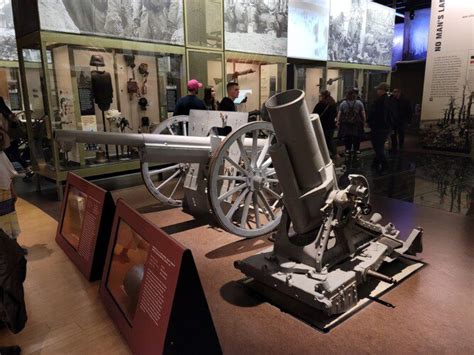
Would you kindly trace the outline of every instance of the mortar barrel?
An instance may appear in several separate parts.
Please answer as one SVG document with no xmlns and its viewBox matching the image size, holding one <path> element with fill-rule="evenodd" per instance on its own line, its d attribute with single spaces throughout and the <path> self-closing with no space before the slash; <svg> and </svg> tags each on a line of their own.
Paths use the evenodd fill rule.
<svg viewBox="0 0 474 355">
<path fill-rule="evenodd" d="M 330 164 L 331 160 L 324 133 L 321 123 L 319 115 L 315 114 L 316 115 L 311 115 L 311 121 L 316 137 L 325 165 Z"/>
<path fill-rule="evenodd" d="M 322 169 L 326 166 L 317 141 L 316 135 L 312 125 L 307 107 L 304 99 L 306 94 L 301 90 L 290 90 L 285 92 L 277 94 L 268 99 L 265 104 L 272 122 L 278 142 L 286 146 L 294 171 L 298 184 L 303 193 L 319 186 L 323 182 Z M 277 176 L 285 173 L 283 172 L 277 172 Z"/>
</svg>

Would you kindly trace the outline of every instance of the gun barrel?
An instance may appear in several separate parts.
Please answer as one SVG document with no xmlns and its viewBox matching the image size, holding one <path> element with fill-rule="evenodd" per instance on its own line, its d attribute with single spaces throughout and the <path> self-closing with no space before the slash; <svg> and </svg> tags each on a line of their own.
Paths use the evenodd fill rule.
<svg viewBox="0 0 474 355">
<path fill-rule="evenodd" d="M 147 144 L 175 145 L 198 146 L 211 147 L 210 138 L 208 137 L 196 137 L 172 135 L 149 134 L 131 133 L 93 132 L 70 130 L 55 130 L 55 139 L 59 142 L 87 143 L 92 144 L 126 145 L 131 146 L 141 147 Z"/>
</svg>

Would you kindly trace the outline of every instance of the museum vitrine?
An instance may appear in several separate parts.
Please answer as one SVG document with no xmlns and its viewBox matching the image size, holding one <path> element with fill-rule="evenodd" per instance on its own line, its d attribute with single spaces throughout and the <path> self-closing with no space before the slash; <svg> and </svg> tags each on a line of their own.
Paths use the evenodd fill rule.
<svg viewBox="0 0 474 355">
<path fill-rule="evenodd" d="M 223 51 L 214 51 L 194 49 L 189 49 L 187 52 L 188 74 L 188 79 L 195 79 L 202 83 L 206 87 L 213 87 L 216 92 L 216 98 L 219 102 L 224 96 L 225 85 L 223 77 Z M 204 90 L 200 90 L 199 95 L 202 100 L 204 94 Z"/>
<path fill-rule="evenodd" d="M 271 56 L 236 52 L 226 52 L 226 83 L 231 82 L 238 82 L 240 90 L 240 95 L 235 101 L 238 111 L 246 112 L 259 111 L 266 100 L 273 95 L 286 89 L 286 57 Z"/>
<path fill-rule="evenodd" d="M 56 129 L 108 132 L 136 132 L 149 133 L 154 126 L 172 114 L 176 100 L 182 95 L 185 75 L 184 48 L 161 44 L 125 41 L 114 39 L 41 32 L 32 40 L 28 38 L 22 40 L 23 66 L 26 80 L 24 90 L 27 94 L 30 109 L 27 113 L 31 132 L 30 141 L 37 171 L 42 175 L 61 181 L 65 179 L 66 172 L 73 170 L 83 176 L 138 168 L 137 151 L 134 147 L 111 146 L 94 144 L 76 144 L 72 146 L 59 146 L 51 139 Z M 34 63 L 27 62 L 27 56 L 39 59 Z"/>
<path fill-rule="evenodd" d="M 319 101 L 319 94 L 321 90 L 325 90 L 327 87 L 327 71 L 325 62 L 300 60 L 294 59 L 289 59 L 288 72 L 288 82 L 291 82 L 291 88 L 299 89 L 305 91 L 305 99 L 309 110 L 311 111 Z M 288 87 L 290 87 L 290 83 L 288 83 Z"/>
<path fill-rule="evenodd" d="M 222 0 L 184 0 L 185 18 L 186 46 L 206 49 L 223 50 L 223 19 Z"/>
</svg>

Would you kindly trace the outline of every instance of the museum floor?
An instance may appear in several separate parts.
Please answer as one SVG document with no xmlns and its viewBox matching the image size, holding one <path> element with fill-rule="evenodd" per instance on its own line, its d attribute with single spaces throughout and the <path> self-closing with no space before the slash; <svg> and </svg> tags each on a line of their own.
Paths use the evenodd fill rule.
<svg viewBox="0 0 474 355">
<path fill-rule="evenodd" d="M 235 260 L 244 258 L 271 245 L 265 237 L 245 241 L 223 231 L 208 220 L 197 220 L 178 209 L 165 209 L 150 196 L 143 186 L 126 187 L 115 185 L 114 198 L 121 197 L 184 245 L 192 250 L 224 354 L 305 353 L 311 351 L 327 353 L 454 353 L 465 354 L 474 352 L 474 309 L 472 305 L 474 294 L 472 268 L 474 264 L 473 165 L 470 159 L 429 154 L 407 153 L 392 157 L 390 173 L 378 174 L 370 170 L 371 152 L 365 151 L 359 158 L 344 160 L 349 172 L 356 171 L 363 172 L 369 176 L 374 194 L 393 197 L 399 200 L 382 197 L 374 198 L 374 209 L 383 213 L 386 221 L 390 220 L 405 233 L 411 228 L 420 225 L 425 229 L 423 259 L 429 265 L 381 297 L 383 301 L 395 306 L 391 308 L 374 302 L 326 334 L 320 332 L 269 304 L 247 290 L 238 281 L 244 276 L 232 266 Z M 98 283 L 87 282 L 54 241 L 60 203 L 54 200 L 54 189 L 47 189 L 40 195 L 29 185 L 17 180 L 19 195 L 18 212 L 23 232 L 18 241 L 28 248 L 28 272 L 25 289 L 29 320 L 25 329 L 17 335 L 11 335 L 4 329 L 0 330 L 0 345 L 19 344 L 26 354 L 127 354 L 129 349 L 104 310 L 98 295 Z M 127 178 L 132 186 L 138 179 L 133 175 Z"/>
</svg>

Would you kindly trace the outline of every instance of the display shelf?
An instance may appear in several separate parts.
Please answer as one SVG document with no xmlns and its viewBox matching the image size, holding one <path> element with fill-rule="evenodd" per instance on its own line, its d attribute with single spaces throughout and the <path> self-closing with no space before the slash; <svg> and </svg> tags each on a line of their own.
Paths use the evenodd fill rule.
<svg viewBox="0 0 474 355">
<path fill-rule="evenodd" d="M 139 168 L 138 155 L 135 148 L 100 145 L 75 144 L 71 147 L 60 147 L 53 139 L 55 129 L 147 133 L 152 126 L 168 118 L 172 101 L 183 95 L 185 88 L 185 49 L 181 46 L 81 35 L 42 31 L 32 33 L 18 39 L 23 96 L 28 96 L 24 106 L 33 108 L 25 113 L 33 166 L 38 174 L 55 181 L 60 196 L 67 172 L 72 171 L 81 176 L 89 176 L 118 173 Z M 38 62 L 27 62 L 27 55 L 36 58 Z"/>
</svg>

